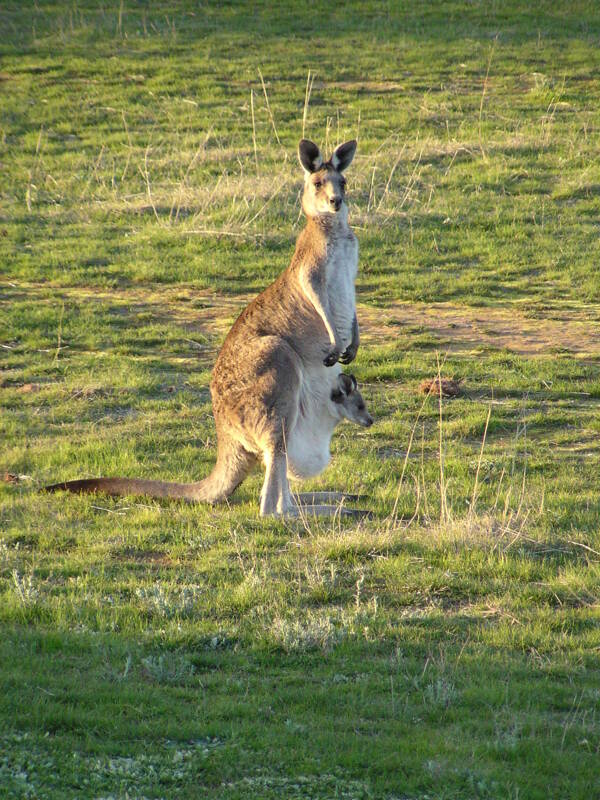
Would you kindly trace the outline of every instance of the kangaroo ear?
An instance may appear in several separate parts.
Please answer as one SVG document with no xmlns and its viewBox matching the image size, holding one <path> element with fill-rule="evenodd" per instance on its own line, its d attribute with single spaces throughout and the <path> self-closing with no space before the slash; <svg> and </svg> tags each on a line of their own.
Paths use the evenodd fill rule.
<svg viewBox="0 0 600 800">
<path fill-rule="evenodd" d="M 302 139 L 299 144 L 298 151 L 299 159 L 302 166 L 309 174 L 319 170 L 323 163 L 323 159 L 320 151 L 317 145 L 310 140 Z"/>
<path fill-rule="evenodd" d="M 354 392 L 355 391 L 357 390 L 357 382 L 355 377 L 353 374 L 349 374 L 351 375 L 349 376 L 352 382 Z"/>
<path fill-rule="evenodd" d="M 332 155 L 330 161 L 332 165 L 337 171 L 342 172 L 351 164 L 357 147 L 357 140 L 352 140 L 338 146 Z"/>
<path fill-rule="evenodd" d="M 341 390 L 346 396 L 350 395 L 356 387 L 356 381 L 353 375 L 348 375 L 344 373 L 340 373 L 339 378 L 339 382 Z"/>
</svg>

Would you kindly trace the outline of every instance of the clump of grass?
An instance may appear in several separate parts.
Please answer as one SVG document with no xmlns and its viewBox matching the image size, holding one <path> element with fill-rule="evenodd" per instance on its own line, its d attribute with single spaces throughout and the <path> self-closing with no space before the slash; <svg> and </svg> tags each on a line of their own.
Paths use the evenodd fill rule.
<svg viewBox="0 0 600 800">
<path fill-rule="evenodd" d="M 8 564 L 11 559 L 13 558 L 13 554 L 18 550 L 19 545 L 17 544 L 15 548 L 9 547 L 9 546 L 5 539 L 0 539 L 0 561 L 4 564 Z"/>
<path fill-rule="evenodd" d="M 35 582 L 33 573 L 26 575 L 22 575 L 16 568 L 12 572 L 13 585 L 17 597 L 23 606 L 30 606 L 36 603 L 40 595 L 39 589 Z"/>
<path fill-rule="evenodd" d="M 187 655 L 178 653 L 163 653 L 159 655 L 152 655 L 142 659 L 142 665 L 145 676 L 158 684 L 173 685 L 185 685 L 190 683 L 194 676 L 195 672 L 195 667 Z"/>
<path fill-rule="evenodd" d="M 202 593 L 201 586 L 186 586 L 174 591 L 169 590 L 160 583 L 155 583 L 152 587 L 138 587 L 135 593 L 149 612 L 157 616 L 167 619 L 188 616 L 194 613 Z"/>
<path fill-rule="evenodd" d="M 335 625 L 329 617 L 310 612 L 305 618 L 292 620 L 277 617 L 272 623 L 270 629 L 270 634 L 273 642 L 289 653 L 300 653 L 318 650 L 328 652 L 348 635 L 347 629 Z"/>
<path fill-rule="evenodd" d="M 501 753 L 512 753 L 516 751 L 523 737 L 523 723 L 513 717 L 506 712 L 497 713 L 494 723 L 494 730 L 493 749 Z"/>
<path fill-rule="evenodd" d="M 439 676 L 424 687 L 423 692 L 423 696 L 425 704 L 444 709 L 449 708 L 456 700 L 458 696 L 457 690 L 454 684 L 444 676 Z"/>
</svg>

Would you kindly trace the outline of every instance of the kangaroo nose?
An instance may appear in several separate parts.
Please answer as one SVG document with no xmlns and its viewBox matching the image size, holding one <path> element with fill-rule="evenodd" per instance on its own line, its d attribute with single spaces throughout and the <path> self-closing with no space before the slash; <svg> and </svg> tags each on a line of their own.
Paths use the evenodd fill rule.
<svg viewBox="0 0 600 800">
<path fill-rule="evenodd" d="M 333 197 L 329 200 L 331 204 L 335 209 L 337 212 L 341 206 L 342 200 L 340 197 Z"/>
<path fill-rule="evenodd" d="M 371 427 L 374 421 L 373 418 L 369 415 L 367 415 L 367 417 L 365 427 Z"/>
</svg>

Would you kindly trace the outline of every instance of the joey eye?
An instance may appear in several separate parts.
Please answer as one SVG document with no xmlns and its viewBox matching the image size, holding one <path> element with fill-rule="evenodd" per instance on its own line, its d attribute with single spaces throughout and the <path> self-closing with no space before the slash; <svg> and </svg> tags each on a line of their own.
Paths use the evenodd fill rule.
<svg viewBox="0 0 600 800">
<path fill-rule="evenodd" d="M 322 186 L 322 182 L 320 181 L 315 181 L 314 184 L 315 189 L 320 189 Z"/>
</svg>

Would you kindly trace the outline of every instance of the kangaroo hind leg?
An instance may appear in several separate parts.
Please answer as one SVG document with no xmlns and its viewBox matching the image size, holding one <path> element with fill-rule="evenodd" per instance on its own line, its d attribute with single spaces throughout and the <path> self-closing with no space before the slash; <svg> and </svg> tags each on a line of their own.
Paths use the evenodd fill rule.
<svg viewBox="0 0 600 800">
<path fill-rule="evenodd" d="M 216 464 L 210 475 L 195 486 L 196 499 L 210 503 L 216 503 L 227 499 L 244 480 L 256 462 L 256 456 L 248 451 L 232 436 L 226 431 L 218 429 L 217 437 L 218 441 L 218 448 Z"/>
<path fill-rule="evenodd" d="M 261 493 L 260 510 L 261 516 L 270 515 L 296 515 L 297 510 L 292 498 L 287 475 L 287 459 L 284 451 L 276 450 L 264 452 L 265 466 L 265 477 Z"/>
</svg>

